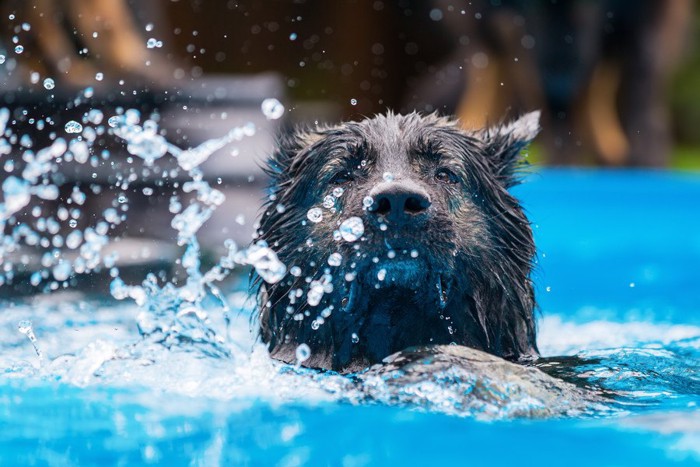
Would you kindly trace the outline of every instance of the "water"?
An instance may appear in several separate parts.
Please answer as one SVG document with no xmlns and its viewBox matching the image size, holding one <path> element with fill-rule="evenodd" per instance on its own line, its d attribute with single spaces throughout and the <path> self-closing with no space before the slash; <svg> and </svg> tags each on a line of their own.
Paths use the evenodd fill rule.
<svg viewBox="0 0 700 467">
<path fill-rule="evenodd" d="M 233 288 L 220 282 L 250 266 L 267 282 L 277 282 L 288 272 L 269 246 L 260 242 L 244 250 L 228 241 L 213 266 L 203 266 L 197 233 L 224 196 L 202 178 L 198 166 L 224 145 L 252 135 L 256 129 L 246 125 L 194 148 L 177 148 L 158 132 L 158 118 L 126 109 L 114 116 L 87 112 L 77 133 L 56 135 L 48 147 L 24 148 L 21 160 L 4 180 L 0 222 L 7 233 L 2 240 L 3 282 L 10 282 L 24 263 L 9 258 L 23 246 L 47 249 L 31 282 L 43 285 L 46 292 L 26 299 L 5 300 L 0 317 L 0 425 L 8 427 L 0 441 L 2 464 L 149 463 L 170 463 L 183 458 L 202 465 L 250 463 L 367 465 L 385 462 L 428 464 L 437 461 L 521 462 L 525 451 L 529 462 L 581 464 L 692 463 L 700 460 L 700 419 L 697 408 L 700 391 L 700 298 L 695 267 L 700 259 L 700 177 L 644 172 L 579 172 L 547 170 L 535 173 L 518 191 L 533 222 L 540 252 L 536 274 L 541 311 L 538 343 L 544 358 L 537 365 L 551 375 L 594 389 L 605 397 L 546 400 L 549 396 L 578 394 L 574 389 L 537 395 L 545 382 L 523 392 L 524 383 L 533 382 L 532 369 L 505 370 L 506 375 L 525 374 L 508 381 L 494 371 L 492 380 L 470 380 L 473 374 L 440 355 L 401 374 L 376 372 L 349 378 L 272 362 L 251 331 L 250 316 L 254 308 L 243 273 Z M 107 132 L 149 168 L 162 158 L 172 158 L 187 179 L 181 190 L 196 195 L 188 205 L 171 198 L 169 208 L 182 252 L 180 263 L 185 279 L 178 282 L 149 274 L 139 283 L 126 282 L 106 249 L 109 229 L 128 220 L 128 197 L 119 193 L 100 218 L 78 225 L 83 198 L 96 195 L 89 185 L 70 195 L 71 202 L 54 212 L 17 218 L 45 200 L 55 200 L 54 168 L 66 157 L 80 164 L 91 164 L 92 132 Z M 93 271 L 108 272 L 113 300 L 83 295 L 70 288 L 72 277 Z M 343 241 L 354 242 L 365 232 L 360 217 L 342 221 L 337 233 Z M 332 284 L 323 276 L 296 297 L 316 305 Z M 321 326 L 334 310 L 326 309 L 306 318 Z M 71 258 L 55 254 L 62 244 L 78 252 Z M 123 193 L 141 174 L 121 178 Z M 0 110 L 0 122 L 12 132 L 10 115 Z M 308 348 L 297 348 L 298 363 L 309 358 Z M 329 252 L 329 265 L 343 260 Z"/>
</svg>

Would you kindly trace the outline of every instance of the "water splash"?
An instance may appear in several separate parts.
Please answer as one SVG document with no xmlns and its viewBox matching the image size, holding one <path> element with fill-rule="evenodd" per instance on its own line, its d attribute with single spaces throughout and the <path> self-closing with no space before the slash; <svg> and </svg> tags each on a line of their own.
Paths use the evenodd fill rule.
<svg viewBox="0 0 700 467">
<path fill-rule="evenodd" d="M 232 240 L 225 243 L 225 253 L 212 268 L 202 269 L 198 232 L 225 198 L 222 192 L 212 187 L 204 178 L 199 166 L 225 145 L 255 134 L 255 127 L 250 123 L 234 128 L 223 137 L 209 140 L 195 147 L 182 149 L 167 141 L 158 127 L 159 116 L 154 114 L 143 120 L 137 109 L 119 110 L 107 119 L 107 127 L 103 126 L 104 115 L 99 109 L 91 109 L 83 115 L 82 123 L 73 119 L 63 126 L 70 140 L 52 135 L 53 143 L 37 151 L 25 149 L 22 155 L 23 165 L 21 174 L 7 176 L 2 185 L 3 201 L 0 205 L 0 230 L 4 231 L 7 225 L 14 225 L 10 235 L 3 235 L 0 244 L 0 260 L 5 260 L 4 275 L 0 275 L 0 284 L 12 281 L 16 269 L 10 258 L 30 247 L 48 248 L 41 257 L 41 269 L 32 273 L 29 282 L 33 287 L 47 282 L 48 290 L 56 290 L 61 284 L 65 285 L 76 275 L 109 268 L 112 279 L 109 289 L 113 297 L 120 300 L 131 299 L 144 310 L 136 319 L 143 338 L 171 347 L 185 343 L 212 355 L 229 356 L 230 352 L 223 344 L 224 339 L 212 330 L 206 308 L 227 312 L 229 307 L 216 284 L 226 278 L 236 265 L 251 265 L 263 280 L 275 283 L 286 275 L 286 266 L 280 262 L 273 250 L 262 242 L 240 251 Z M 144 175 L 159 158 L 171 157 L 177 162 L 177 171 L 185 171 L 188 178 L 181 186 L 183 193 L 195 196 L 185 208 L 175 197 L 170 202 L 171 227 L 177 231 L 177 244 L 185 248 L 179 262 L 187 277 L 183 283 L 149 274 L 141 284 L 125 284 L 116 266 L 117 254 L 103 255 L 110 242 L 109 232 L 124 221 L 129 202 L 125 192 L 139 176 L 131 167 L 128 173 L 115 173 L 121 191 L 94 225 L 78 228 L 81 210 L 89 195 L 101 193 L 100 187 L 88 186 L 90 193 L 75 186 L 66 206 L 59 206 L 56 217 L 42 214 L 41 206 L 31 208 L 33 215 L 27 222 L 17 221 L 31 205 L 32 199 L 57 200 L 59 195 L 60 173 L 59 166 L 64 160 L 94 165 L 96 151 L 106 160 L 112 155 L 106 150 L 98 148 L 96 135 L 109 133 L 125 144 L 126 153 L 144 160 Z M 6 128 L 10 115 L 9 109 L 0 109 L 0 127 Z M 20 147 L 30 148 L 33 142 L 19 138 Z M 146 197 L 154 191 L 147 187 L 141 190 Z M 77 251 L 78 256 L 68 256 L 64 251 Z M 10 128 L 4 136 L 13 136 Z"/>
<path fill-rule="evenodd" d="M 17 328 L 20 333 L 25 335 L 30 341 L 39 359 L 40 365 L 44 360 L 44 356 L 42 352 L 38 346 L 38 342 L 34 332 L 32 322 L 28 320 L 23 320 L 18 323 Z"/>
</svg>

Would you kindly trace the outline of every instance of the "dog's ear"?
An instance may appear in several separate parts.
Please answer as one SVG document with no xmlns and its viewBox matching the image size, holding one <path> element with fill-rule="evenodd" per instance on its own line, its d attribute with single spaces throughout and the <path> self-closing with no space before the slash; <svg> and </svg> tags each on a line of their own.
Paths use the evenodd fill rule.
<svg viewBox="0 0 700 467">
<path fill-rule="evenodd" d="M 309 128 L 297 128 L 296 130 L 282 135 L 278 138 L 275 150 L 267 162 L 266 172 L 276 181 L 285 174 L 289 174 L 292 165 L 298 154 L 303 152 L 323 137 L 320 133 Z"/>
<path fill-rule="evenodd" d="M 484 145 L 484 150 L 497 178 L 508 188 L 518 183 L 516 175 L 518 168 L 522 165 L 521 153 L 536 136 L 540 130 L 540 111 L 534 111 L 524 115 L 512 122 L 495 126 L 482 131 L 477 135 Z"/>
</svg>

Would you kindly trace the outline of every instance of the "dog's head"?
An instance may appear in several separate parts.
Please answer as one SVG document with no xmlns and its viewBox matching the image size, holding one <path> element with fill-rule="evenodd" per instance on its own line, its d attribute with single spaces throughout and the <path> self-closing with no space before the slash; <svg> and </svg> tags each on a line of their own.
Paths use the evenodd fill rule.
<svg viewBox="0 0 700 467">
<path fill-rule="evenodd" d="M 516 199 L 507 190 L 516 183 L 521 151 L 538 132 L 538 113 L 528 114 L 513 123 L 477 132 L 464 132 L 456 122 L 433 115 L 423 116 L 414 113 L 406 116 L 388 114 L 361 121 L 298 132 L 281 141 L 268 166 L 273 182 L 270 200 L 262 217 L 259 234 L 287 266 L 290 274 L 277 284 L 260 283 L 259 299 L 261 336 L 277 359 L 293 363 L 298 345 L 307 343 L 312 353 L 304 365 L 346 371 L 358 370 L 409 346 L 453 343 L 481 349 L 512 360 L 535 355 L 534 298 L 530 275 L 535 250 L 529 223 Z"/>
</svg>

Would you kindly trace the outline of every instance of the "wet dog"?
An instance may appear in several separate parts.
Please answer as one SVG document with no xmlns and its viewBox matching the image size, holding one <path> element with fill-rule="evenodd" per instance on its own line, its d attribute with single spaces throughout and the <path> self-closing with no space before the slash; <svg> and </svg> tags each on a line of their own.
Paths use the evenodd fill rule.
<svg viewBox="0 0 700 467">
<path fill-rule="evenodd" d="M 406 348 L 418 345 L 456 344 L 482 350 L 510 360 L 526 360 L 537 356 L 534 316 L 535 299 L 530 275 L 535 249 L 530 225 L 518 201 L 507 190 L 517 183 L 522 151 L 539 131 L 539 113 L 530 113 L 511 123 L 480 131 L 466 132 L 454 121 L 434 115 L 395 115 L 390 113 L 358 122 L 300 131 L 282 139 L 267 166 L 273 181 L 270 198 L 261 220 L 259 235 L 288 267 L 289 275 L 273 285 L 259 280 L 260 334 L 274 358 L 291 363 L 302 360 L 305 366 L 348 372 L 360 370 Z"/>
</svg>

